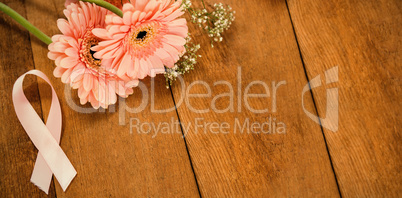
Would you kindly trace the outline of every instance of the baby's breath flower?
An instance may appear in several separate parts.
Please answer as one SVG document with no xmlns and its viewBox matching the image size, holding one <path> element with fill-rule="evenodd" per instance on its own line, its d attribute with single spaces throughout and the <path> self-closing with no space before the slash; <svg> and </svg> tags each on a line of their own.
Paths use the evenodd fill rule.
<svg viewBox="0 0 402 198">
<path fill-rule="evenodd" d="M 171 86 L 172 84 L 176 79 L 179 75 L 182 75 L 189 72 L 189 71 L 194 69 L 194 66 L 197 62 L 197 58 L 202 56 L 201 55 L 197 55 L 197 51 L 200 49 L 200 45 L 198 43 L 197 45 L 192 43 L 190 37 L 185 38 L 187 42 L 184 46 L 186 50 L 185 54 L 181 56 L 181 59 L 177 62 L 173 68 L 166 68 L 165 70 L 166 86 L 168 89 L 170 84 Z"/>
<path fill-rule="evenodd" d="M 224 31 L 229 29 L 232 23 L 235 19 L 235 11 L 229 6 L 225 6 L 221 3 L 215 3 L 212 7 L 215 9 L 211 12 L 207 12 L 209 11 L 205 8 L 205 5 L 203 9 L 193 9 L 191 6 L 192 4 L 190 0 L 183 0 L 183 9 L 188 11 L 191 16 L 191 21 L 206 31 L 211 40 L 211 45 L 213 48 L 213 42 L 222 42 L 223 38 L 221 35 Z"/>
<path fill-rule="evenodd" d="M 204 9 L 192 9 L 192 4 L 190 0 L 183 0 L 182 4 L 182 8 L 190 13 L 191 17 L 191 21 L 206 31 L 211 40 L 211 47 L 214 47 L 213 42 L 222 42 L 224 38 L 220 35 L 226 30 L 228 30 L 232 23 L 235 19 L 234 15 L 235 13 L 230 6 L 225 6 L 221 3 L 212 5 L 214 9 L 212 12 L 208 12 L 203 1 Z M 173 68 L 165 68 L 166 87 L 168 88 L 176 80 L 179 75 L 182 75 L 194 69 L 195 64 L 197 64 L 197 58 L 201 58 L 201 55 L 197 55 L 197 51 L 201 48 L 199 44 L 195 44 L 191 43 L 190 32 L 189 35 L 186 39 L 186 43 L 184 46 L 186 50 L 186 54 L 182 54 L 180 60 L 175 64 Z"/>
</svg>

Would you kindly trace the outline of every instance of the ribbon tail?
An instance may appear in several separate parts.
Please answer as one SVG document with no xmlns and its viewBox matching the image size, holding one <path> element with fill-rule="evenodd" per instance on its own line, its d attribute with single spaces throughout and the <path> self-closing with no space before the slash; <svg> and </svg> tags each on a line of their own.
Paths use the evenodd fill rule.
<svg viewBox="0 0 402 198">
<path fill-rule="evenodd" d="M 46 193 L 47 194 L 48 194 L 53 174 L 40 152 L 38 152 L 37 160 L 36 161 L 32 175 L 30 181 L 40 189 Z"/>
<path fill-rule="evenodd" d="M 39 150 L 38 154 L 30 181 L 47 194 L 49 190 L 53 174 L 51 170 L 47 164 L 40 151 Z M 52 97 L 52 102 L 47 121 L 46 126 L 49 130 L 56 141 L 60 144 L 61 131 L 62 121 L 62 117 L 60 105 L 57 95 L 53 94 Z"/>
</svg>

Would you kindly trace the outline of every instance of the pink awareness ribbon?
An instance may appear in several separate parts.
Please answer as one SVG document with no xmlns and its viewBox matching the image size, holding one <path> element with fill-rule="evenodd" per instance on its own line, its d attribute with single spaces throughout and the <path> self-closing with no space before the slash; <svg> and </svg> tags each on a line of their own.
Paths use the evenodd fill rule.
<svg viewBox="0 0 402 198">
<path fill-rule="evenodd" d="M 31 182 L 37 186 L 47 194 L 48 193 L 52 177 L 53 173 L 64 191 L 65 191 L 77 173 L 73 166 L 59 145 L 61 133 L 62 119 L 60 104 L 58 98 L 54 89 L 46 75 L 40 71 L 36 70 L 31 70 L 18 78 L 15 83 L 13 89 L 12 98 L 16 114 L 23 127 L 35 146 L 39 151 L 31 178 Z M 45 125 L 32 106 L 26 97 L 23 91 L 23 81 L 26 75 L 33 74 L 43 79 L 51 86 L 52 92 L 52 100 L 49 115 Z"/>
</svg>

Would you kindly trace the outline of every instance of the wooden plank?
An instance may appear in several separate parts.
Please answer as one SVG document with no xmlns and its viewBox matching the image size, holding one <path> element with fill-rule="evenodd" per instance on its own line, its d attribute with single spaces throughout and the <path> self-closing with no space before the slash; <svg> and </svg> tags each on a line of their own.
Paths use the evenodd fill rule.
<svg viewBox="0 0 402 198">
<path fill-rule="evenodd" d="M 168 122 L 177 117 L 175 112 L 157 114 L 151 112 L 151 106 L 147 105 L 144 111 L 137 113 L 131 113 L 121 110 L 117 112 L 118 107 L 113 108 L 109 111 L 86 114 L 74 111 L 68 104 L 69 89 L 65 93 L 65 88 L 59 79 L 53 77 L 54 62 L 47 59 L 47 49 L 41 44 L 37 44 L 37 40 L 32 37 L 33 52 L 36 68 L 41 70 L 49 76 L 56 91 L 61 100 L 63 115 L 63 133 L 61 145 L 67 155 L 77 170 L 78 174 L 65 193 L 56 182 L 57 197 L 158 197 L 165 196 L 198 197 L 198 191 L 180 129 L 173 128 L 168 134 L 159 134 L 153 138 L 155 132 L 154 128 L 148 133 L 134 129 L 130 132 L 130 119 L 138 119 L 142 121 L 156 124 Z M 31 0 L 27 7 L 29 20 L 38 27 L 44 30 L 46 34 L 51 35 L 59 32 L 56 26 L 56 19 L 61 16 L 64 4 L 64 0 L 47 1 Z M 165 88 L 164 77 L 159 75 L 155 83 L 155 108 L 169 107 L 174 106 L 170 91 Z M 47 115 L 50 105 L 50 97 L 47 86 L 40 86 L 44 114 Z M 128 98 L 126 102 L 128 106 L 133 108 L 140 104 L 142 97 L 140 89 L 136 89 L 134 95 Z M 144 82 L 149 94 L 151 83 L 149 79 Z M 126 119 L 126 125 L 119 126 L 119 117 Z M 75 103 L 79 103 L 76 96 L 77 91 L 71 93 Z"/>
<path fill-rule="evenodd" d="M 8 197 L 40 197 L 45 195 L 34 184 L 30 183 L 30 179 L 36 158 L 37 154 L 33 145 L 19 122 L 15 113 L 12 101 L 12 90 L 14 82 L 21 75 L 34 68 L 31 45 L 29 38 L 29 33 L 8 16 L 1 12 L 0 15 L 0 38 L 2 38 L 0 45 L 0 75 L 1 81 L 0 85 L 1 95 L 0 99 L 2 112 L 0 116 L 2 123 L 0 127 L 0 173 L 1 177 L 0 182 L 0 195 Z M 37 112 L 42 115 L 38 88 L 36 78 L 28 76 L 24 82 L 25 94 Z M 24 1 L 12 1 L 10 0 L 3 3 L 14 9 L 23 16 L 25 16 L 25 10 Z M 48 197 L 55 197 L 54 184 L 52 184 Z"/>
<path fill-rule="evenodd" d="M 179 83 L 173 87 L 174 95 L 180 117 L 186 133 L 186 139 L 202 195 L 208 197 L 339 197 L 338 189 L 321 130 L 319 125 L 312 124 L 302 109 L 302 91 L 307 82 L 285 1 L 276 0 L 272 1 L 261 0 L 247 1 L 223 0 L 209 0 L 211 4 L 221 1 L 232 6 L 236 12 L 236 20 L 231 29 L 224 36 L 224 41 L 211 50 L 208 37 L 192 24 L 191 32 L 198 31 L 194 36 L 194 40 L 202 45 L 200 52 L 202 57 L 195 71 L 185 76 L 185 91 Z M 270 98 L 250 98 L 248 103 L 252 109 L 269 109 L 264 113 L 254 113 L 246 104 L 244 98 L 246 86 L 255 81 L 264 82 L 268 86 Z M 229 85 L 213 85 L 219 81 L 226 81 L 233 89 L 233 112 L 229 111 L 221 113 L 214 110 L 212 105 L 215 101 L 217 109 L 222 110 L 231 105 L 229 97 L 213 100 L 217 96 L 230 92 Z M 256 125 L 251 124 L 269 122 L 270 118 L 276 127 L 286 125 L 285 135 L 279 130 L 271 129 L 270 134 L 267 123 L 262 130 Z M 211 95 L 203 98 L 192 98 L 188 95 L 182 95 L 183 91 L 192 94 L 203 94 L 208 93 L 205 83 L 211 88 Z M 260 83 L 250 88 L 250 93 L 261 94 L 267 93 Z M 307 108 L 314 109 L 311 95 L 306 95 L 305 104 Z M 238 67 L 241 67 L 241 94 L 238 90 Z M 248 120 L 250 124 L 242 134 L 237 124 L 243 125 Z M 222 123 L 223 131 L 213 128 Z M 205 81 L 204 85 L 196 84 L 195 81 Z M 193 110 L 210 110 L 202 113 Z M 272 87 L 272 82 L 275 82 L 276 91 Z M 285 80 L 286 85 L 278 85 Z M 242 108 L 239 112 L 238 104 Z"/>
<path fill-rule="evenodd" d="M 296 31 L 308 75 L 310 79 L 318 75 L 324 75 L 324 71 L 339 65 L 339 82 L 327 85 L 323 82 L 323 86 L 314 90 L 314 94 L 318 108 L 319 115 L 325 117 L 327 108 L 326 95 L 326 89 L 338 87 L 339 91 L 339 129 L 336 134 L 324 127 L 325 134 L 340 187 L 341 194 L 345 197 L 400 197 L 402 190 L 402 180 L 401 169 L 402 165 L 400 128 L 401 124 L 401 105 L 402 47 L 401 43 L 402 1 L 369 0 L 365 1 L 345 0 L 337 0 L 321 1 L 305 0 L 299 1 L 289 0 L 289 7 Z"/>
</svg>

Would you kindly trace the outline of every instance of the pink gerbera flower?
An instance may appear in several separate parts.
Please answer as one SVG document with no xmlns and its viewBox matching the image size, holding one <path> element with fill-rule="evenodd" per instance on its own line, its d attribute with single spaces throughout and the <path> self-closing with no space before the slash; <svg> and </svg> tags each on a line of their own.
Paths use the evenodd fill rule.
<svg viewBox="0 0 402 198">
<path fill-rule="evenodd" d="M 125 3 L 129 2 L 129 0 L 105 0 L 105 1 L 110 3 L 119 8 L 122 8 L 122 5 Z M 65 3 L 65 7 L 66 7 L 72 3 L 78 3 L 79 0 L 66 0 Z"/>
<path fill-rule="evenodd" d="M 116 94 L 122 97 L 126 97 L 133 93 L 132 86 L 136 85 L 139 81 L 133 81 L 126 76 L 117 77 L 113 72 L 109 71 L 105 65 L 110 65 L 111 60 L 99 59 L 93 57 L 91 47 L 98 44 L 100 39 L 92 34 L 93 28 L 104 28 L 105 24 L 104 19 L 109 11 L 94 4 L 80 2 L 79 4 L 71 4 L 63 11 L 68 20 L 60 19 L 56 22 L 63 35 L 56 35 L 51 38 L 53 42 L 49 46 L 49 50 L 48 57 L 56 62 L 56 67 L 53 74 L 57 77 L 61 77 L 62 83 L 69 83 L 74 89 L 78 89 L 78 94 L 81 104 L 89 102 L 95 108 L 101 107 L 106 108 L 111 104 L 116 103 L 117 98 Z"/>
<path fill-rule="evenodd" d="M 142 79 L 148 75 L 153 77 L 158 73 L 164 73 L 164 66 L 171 68 L 179 59 L 179 55 L 183 53 L 185 49 L 186 38 L 188 33 L 188 28 L 185 18 L 176 19 L 184 13 L 181 7 L 181 0 L 176 1 L 172 0 L 131 0 L 131 3 L 127 3 L 123 5 L 123 18 L 109 13 L 106 18 L 106 29 L 100 28 L 94 28 L 93 34 L 103 39 L 98 45 L 92 48 L 95 52 L 94 57 L 99 59 L 102 58 L 112 59 L 111 68 L 116 71 L 117 75 L 121 77 L 127 75 L 132 78 L 136 79 L 138 78 Z"/>
</svg>

